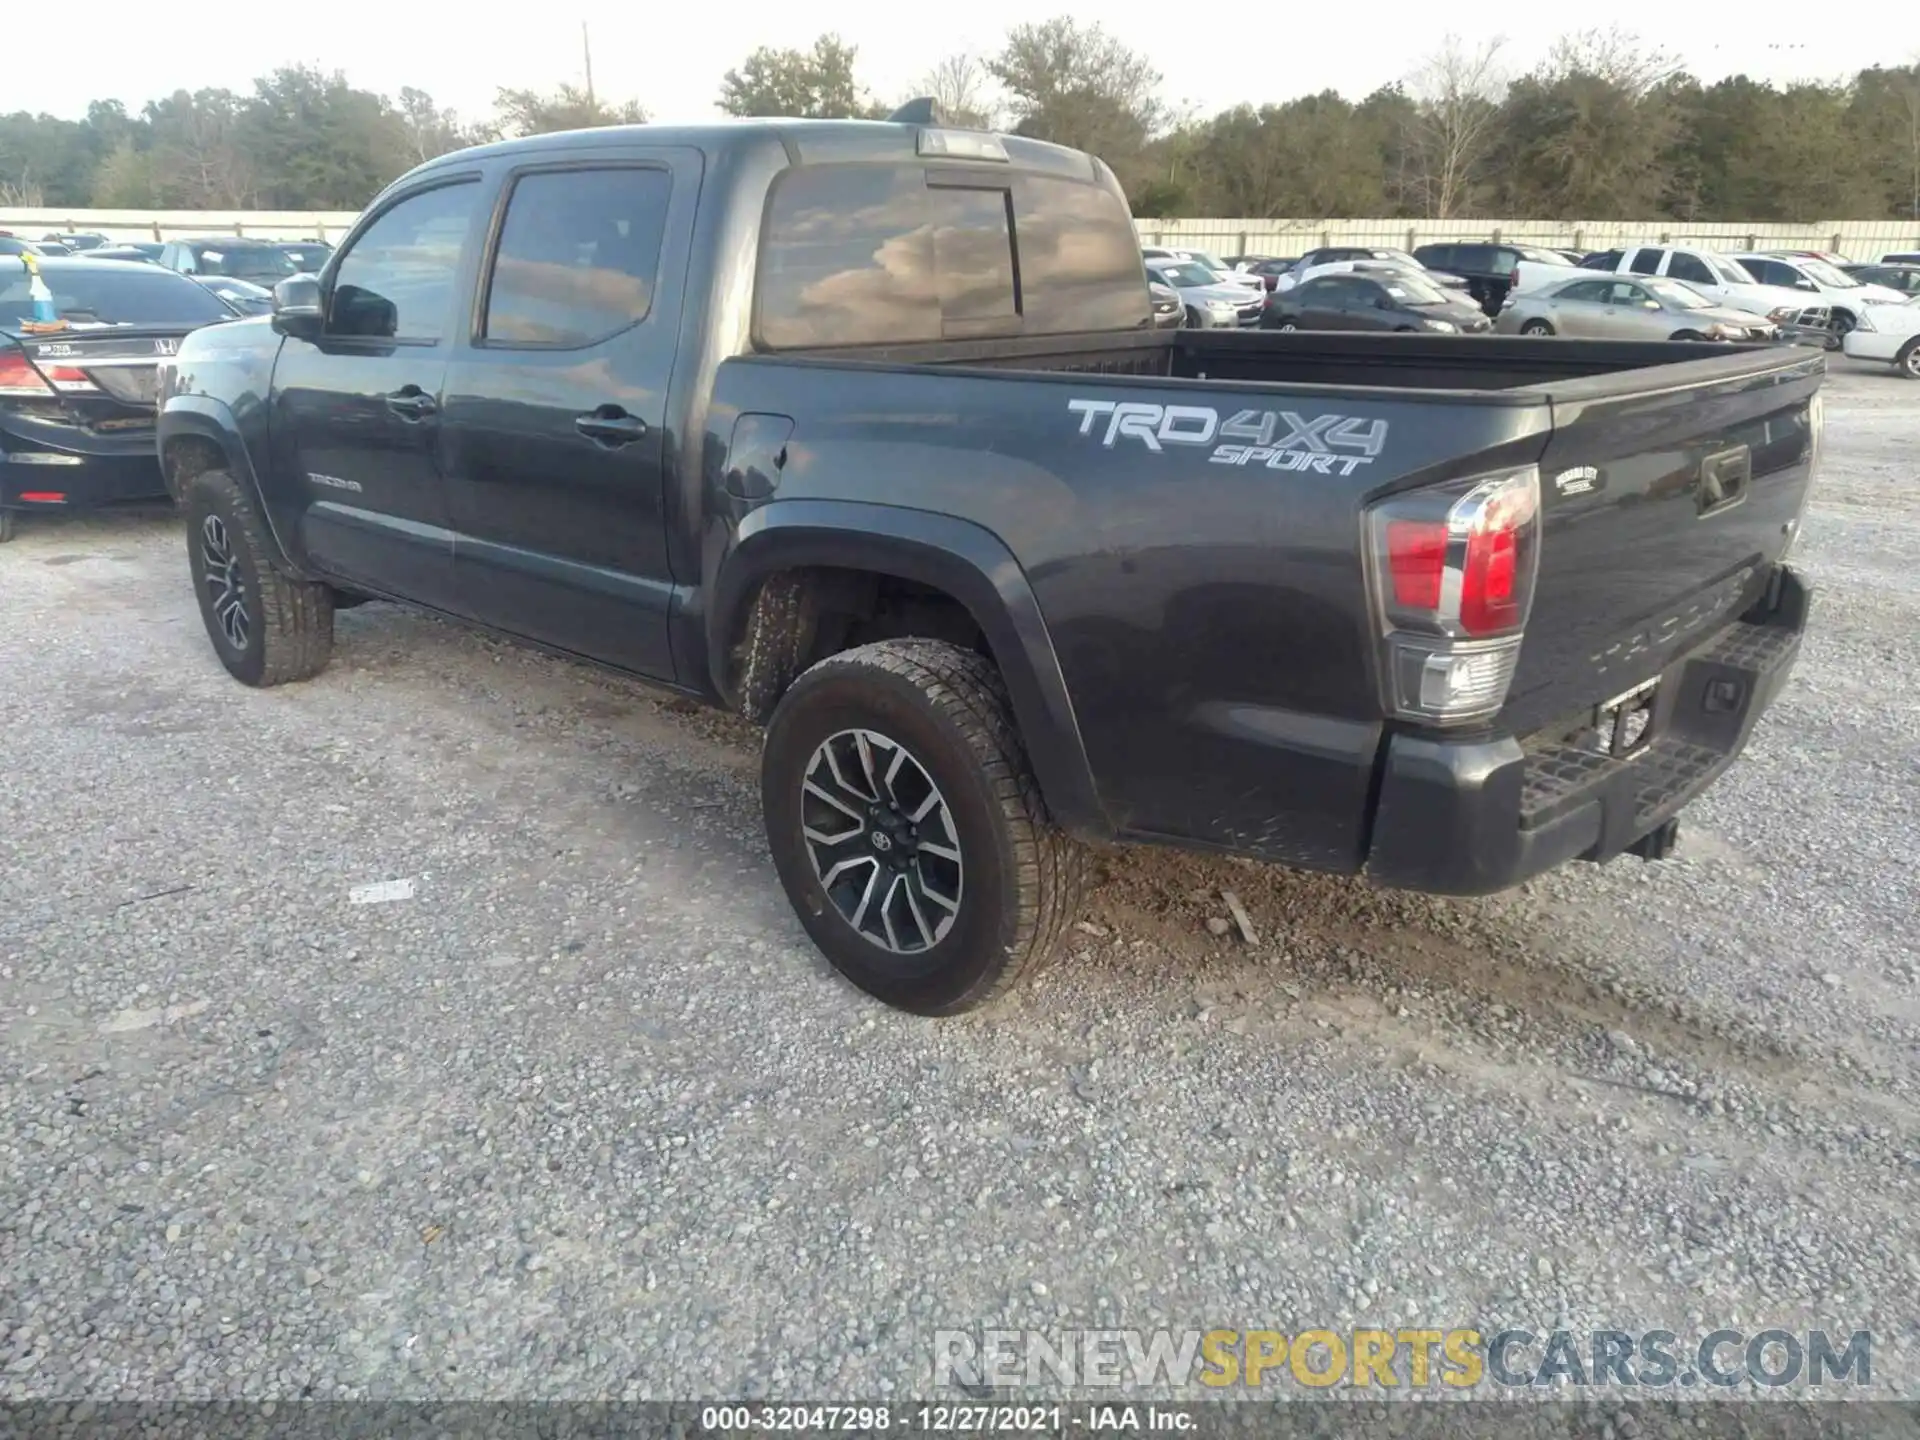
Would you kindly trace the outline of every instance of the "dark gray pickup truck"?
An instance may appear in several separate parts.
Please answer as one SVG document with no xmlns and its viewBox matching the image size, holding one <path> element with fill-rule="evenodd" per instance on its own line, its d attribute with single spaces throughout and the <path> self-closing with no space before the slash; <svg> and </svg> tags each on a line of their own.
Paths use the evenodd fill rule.
<svg viewBox="0 0 1920 1440">
<path fill-rule="evenodd" d="M 1679 809 L 1732 761 L 1790 670 L 1810 592 L 1786 564 L 1820 450 L 1822 357 L 1800 349 L 1155 330 L 1136 236 L 1114 174 L 1096 158 L 1037 142 L 946 128 L 926 112 L 889 122 L 777 122 L 710 128 L 621 128 L 531 138 L 450 154 L 407 174 L 372 204 L 320 275 L 282 282 L 274 315 L 196 332 L 163 377 L 159 442 L 167 480 L 187 511 L 190 573 L 219 659 L 251 686 L 308 679 L 328 663 L 337 606 L 401 600 L 657 681 L 765 722 L 764 812 L 773 860 L 803 925 L 834 965 L 877 997 L 920 1013 L 955 1013 L 996 994 L 1047 953 L 1076 914 L 1083 838 L 1207 847 L 1449 895 L 1494 892 L 1568 860 L 1667 853 Z"/>
</svg>

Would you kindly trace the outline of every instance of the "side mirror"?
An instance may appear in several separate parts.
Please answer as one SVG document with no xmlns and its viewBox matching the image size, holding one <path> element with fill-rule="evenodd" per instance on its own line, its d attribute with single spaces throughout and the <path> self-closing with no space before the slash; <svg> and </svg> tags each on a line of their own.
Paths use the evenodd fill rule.
<svg viewBox="0 0 1920 1440">
<path fill-rule="evenodd" d="M 324 313 L 319 282 L 314 276 L 302 274 L 289 277 L 278 282 L 273 289 L 272 329 L 285 336 L 308 340 L 318 339 L 323 327 Z"/>
<path fill-rule="evenodd" d="M 1662 308 L 1659 300 L 1649 299 L 1642 302 L 1643 308 L 1656 311 Z"/>
</svg>

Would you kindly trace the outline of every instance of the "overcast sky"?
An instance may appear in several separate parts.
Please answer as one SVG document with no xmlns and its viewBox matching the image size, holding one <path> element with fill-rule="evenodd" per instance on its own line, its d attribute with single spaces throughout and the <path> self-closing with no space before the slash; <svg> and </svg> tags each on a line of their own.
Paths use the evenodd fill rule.
<svg viewBox="0 0 1920 1440">
<path fill-rule="evenodd" d="M 355 85 L 390 93 L 414 84 L 471 118 L 486 115 L 496 87 L 545 87 L 582 78 L 581 22 L 590 25 L 596 91 L 609 98 L 637 98 L 659 121 L 682 122 L 710 118 L 721 75 L 758 45 L 806 47 L 828 23 L 858 49 L 860 80 L 884 99 L 907 95 L 931 62 L 948 52 L 992 53 L 1011 24 L 1062 12 L 1099 23 L 1151 57 L 1165 77 L 1165 98 L 1207 113 L 1243 101 L 1262 103 L 1332 87 L 1355 99 L 1411 71 L 1463 14 L 1500 15 L 1514 60 L 1524 66 L 1540 58 L 1579 6 L 1418 7 L 1392 3 L 1260 7 L 1016 0 L 842 0 L 831 10 L 777 0 L 662 5 L 565 0 L 527 5 L 402 5 L 390 0 L 328 0 L 313 6 L 185 10 L 144 0 L 99 0 L 81 10 L 17 8 L 8 22 L 11 49 L 42 23 L 49 30 L 48 64 L 16 54 L 0 80 L 0 112 L 23 109 L 79 118 L 92 97 L 119 97 L 130 111 L 175 88 L 247 87 L 251 78 L 282 64 L 307 63 L 343 71 Z M 1767 8 L 1715 5 L 1608 8 L 1608 13 L 1658 15 L 1658 30 L 1641 30 L 1705 79 L 1741 72 L 1767 79 L 1838 78 L 1870 64 L 1902 64 L 1920 52 L 1920 7 L 1906 3 L 1815 18 L 1799 8 L 1774 12 L 1785 24 L 1753 23 Z"/>
</svg>

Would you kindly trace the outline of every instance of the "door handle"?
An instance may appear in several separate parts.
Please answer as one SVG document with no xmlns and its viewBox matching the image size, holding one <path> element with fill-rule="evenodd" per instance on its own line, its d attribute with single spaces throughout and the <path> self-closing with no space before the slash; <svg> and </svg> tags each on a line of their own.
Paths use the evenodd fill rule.
<svg viewBox="0 0 1920 1440">
<path fill-rule="evenodd" d="M 384 397 L 387 408 L 398 417 L 407 421 L 418 421 L 429 417 L 437 412 L 437 402 L 417 386 L 410 385 Z"/>
<path fill-rule="evenodd" d="M 648 427 L 645 421 L 627 412 L 620 406 L 607 404 L 576 418 L 574 425 L 579 434 L 606 448 L 615 448 L 632 443 L 646 435 Z"/>
</svg>

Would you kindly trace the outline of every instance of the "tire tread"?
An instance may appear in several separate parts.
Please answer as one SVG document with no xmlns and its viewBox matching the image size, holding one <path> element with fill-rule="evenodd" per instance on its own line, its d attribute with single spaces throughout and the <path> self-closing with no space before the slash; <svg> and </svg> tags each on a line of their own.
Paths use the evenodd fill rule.
<svg viewBox="0 0 1920 1440">
<path fill-rule="evenodd" d="M 334 636 L 333 591 L 325 584 L 295 580 L 281 572 L 272 561 L 275 551 L 259 513 L 235 479 L 225 470 L 209 469 L 195 475 L 188 486 L 189 509 L 197 491 L 205 494 L 204 505 L 224 513 L 245 546 L 260 610 L 263 664 L 259 678 L 246 682 L 264 688 L 311 679 L 325 669 L 330 660 Z M 197 543 L 197 529 L 189 525 L 188 545 Z"/>
</svg>

